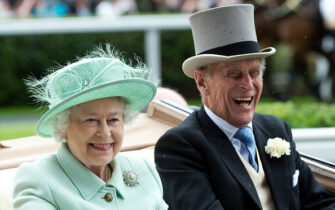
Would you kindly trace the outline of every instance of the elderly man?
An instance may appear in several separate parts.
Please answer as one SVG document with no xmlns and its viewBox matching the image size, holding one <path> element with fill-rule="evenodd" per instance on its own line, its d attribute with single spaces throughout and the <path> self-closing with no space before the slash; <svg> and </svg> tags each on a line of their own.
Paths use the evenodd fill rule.
<svg viewBox="0 0 335 210">
<path fill-rule="evenodd" d="M 183 71 L 189 77 L 194 78 L 198 89 L 202 96 L 203 106 L 200 111 L 195 111 L 179 126 L 170 130 L 160 138 L 156 146 L 155 155 L 157 169 L 162 179 L 164 191 L 164 198 L 171 209 L 185 210 L 189 209 L 196 210 L 208 209 L 212 210 L 227 209 L 237 210 L 250 209 L 277 209 L 281 210 L 296 209 L 335 209 L 335 197 L 316 182 L 309 168 L 300 158 L 292 138 L 291 130 L 287 124 L 275 117 L 262 114 L 255 114 L 255 109 L 261 94 L 263 86 L 264 58 L 275 53 L 275 49 L 271 47 L 259 51 L 254 24 L 253 5 L 234 5 L 206 10 L 193 14 L 190 19 L 196 52 L 196 56 L 187 59 L 183 64 Z"/>
</svg>

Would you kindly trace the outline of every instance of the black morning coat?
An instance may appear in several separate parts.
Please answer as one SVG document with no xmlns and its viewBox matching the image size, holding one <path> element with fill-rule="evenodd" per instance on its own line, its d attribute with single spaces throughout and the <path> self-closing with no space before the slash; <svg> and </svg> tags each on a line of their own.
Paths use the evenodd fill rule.
<svg viewBox="0 0 335 210">
<path fill-rule="evenodd" d="M 166 132 L 159 140 L 156 145 L 155 152 L 156 167 L 160 175 L 164 191 L 164 198 L 171 210 L 201 210 L 205 209 L 212 210 L 254 210 L 263 209 L 252 181 L 232 144 L 226 136 L 214 123 L 208 116 L 202 107 L 199 111 L 195 111 L 180 125 Z M 324 189 L 314 178 L 309 167 L 302 161 L 293 141 L 290 127 L 283 121 L 275 117 L 256 113 L 252 122 L 256 143 L 267 181 L 269 185 L 273 200 L 277 210 L 318 209 L 335 209 L 335 196 Z M 278 137 L 290 142 L 291 152 L 289 156 L 284 155 L 279 158 L 271 158 L 265 151 L 267 139 Z M 293 187 L 293 175 L 297 169 L 300 173 L 297 185 Z"/>
</svg>

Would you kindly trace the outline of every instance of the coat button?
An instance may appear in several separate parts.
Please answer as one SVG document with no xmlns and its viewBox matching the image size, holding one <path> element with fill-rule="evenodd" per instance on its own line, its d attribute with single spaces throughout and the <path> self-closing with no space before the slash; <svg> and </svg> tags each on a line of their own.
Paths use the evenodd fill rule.
<svg viewBox="0 0 335 210">
<path fill-rule="evenodd" d="M 107 202 L 111 202 L 113 199 L 113 197 L 111 193 L 106 193 L 104 197 L 105 201 Z"/>
</svg>

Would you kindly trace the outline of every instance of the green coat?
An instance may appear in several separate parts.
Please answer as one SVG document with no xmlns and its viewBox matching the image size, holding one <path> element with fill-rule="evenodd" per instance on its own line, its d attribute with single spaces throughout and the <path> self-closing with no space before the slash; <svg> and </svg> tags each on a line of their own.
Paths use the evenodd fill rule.
<svg viewBox="0 0 335 210">
<path fill-rule="evenodd" d="M 147 161 L 143 159 L 131 157 L 119 153 L 111 163 L 113 170 L 112 178 L 106 183 L 100 179 L 85 167 L 68 151 L 67 147 L 64 143 L 60 148 L 57 154 L 50 155 L 43 159 L 33 163 L 23 164 L 18 170 L 14 179 L 14 186 L 13 203 L 14 209 L 31 210 L 41 209 L 46 210 L 52 209 L 73 210 L 97 210 L 101 209 L 150 210 L 152 209 L 159 210 L 168 208 L 163 199 L 161 182 L 155 168 Z M 130 170 L 134 171 L 138 176 L 139 183 L 132 187 L 125 184 L 123 180 L 123 173 Z M 107 193 L 112 194 L 112 200 L 109 202 L 104 198 Z"/>
</svg>

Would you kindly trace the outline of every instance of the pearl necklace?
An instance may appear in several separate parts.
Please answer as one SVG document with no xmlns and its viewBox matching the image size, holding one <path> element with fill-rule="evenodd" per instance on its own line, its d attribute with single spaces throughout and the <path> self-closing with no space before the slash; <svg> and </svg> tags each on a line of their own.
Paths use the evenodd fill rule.
<svg viewBox="0 0 335 210">
<path fill-rule="evenodd" d="M 105 182 L 108 182 L 112 175 L 111 169 L 108 163 L 105 168 Z"/>
</svg>

